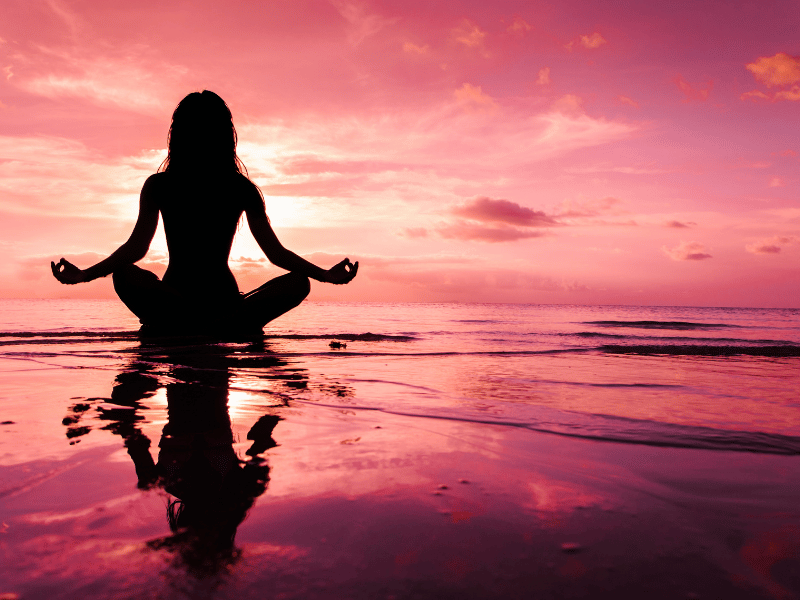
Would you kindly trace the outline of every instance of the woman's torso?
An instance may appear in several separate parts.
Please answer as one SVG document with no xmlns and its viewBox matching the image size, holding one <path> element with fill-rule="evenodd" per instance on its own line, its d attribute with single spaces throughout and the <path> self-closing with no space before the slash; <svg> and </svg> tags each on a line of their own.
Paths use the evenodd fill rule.
<svg viewBox="0 0 800 600">
<path fill-rule="evenodd" d="M 239 299 L 239 290 L 236 281 L 228 265 L 228 259 L 239 220 L 245 208 L 246 194 L 245 185 L 253 185 L 240 174 L 227 174 L 211 177 L 201 174 L 197 177 L 167 172 L 159 175 L 161 186 L 157 197 L 158 207 L 162 216 L 169 253 L 169 266 L 163 278 L 163 282 L 181 293 L 196 297 L 202 303 Z"/>
</svg>

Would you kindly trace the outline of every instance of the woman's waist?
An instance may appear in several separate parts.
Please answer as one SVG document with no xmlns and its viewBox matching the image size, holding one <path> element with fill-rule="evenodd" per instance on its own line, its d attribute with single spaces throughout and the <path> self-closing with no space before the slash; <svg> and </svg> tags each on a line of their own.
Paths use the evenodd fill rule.
<svg viewBox="0 0 800 600">
<path fill-rule="evenodd" d="M 216 296 L 223 295 L 239 296 L 239 288 L 234 276 L 227 264 L 210 265 L 206 262 L 200 260 L 189 264 L 175 263 L 171 261 L 162 279 L 165 283 L 179 291 L 199 291 Z"/>
</svg>

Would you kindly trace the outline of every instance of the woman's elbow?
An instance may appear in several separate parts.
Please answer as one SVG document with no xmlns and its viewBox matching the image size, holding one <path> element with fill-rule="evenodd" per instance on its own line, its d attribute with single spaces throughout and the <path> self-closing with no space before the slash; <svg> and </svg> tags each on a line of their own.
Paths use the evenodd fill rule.
<svg viewBox="0 0 800 600">
<path fill-rule="evenodd" d="M 286 269 L 287 259 L 289 253 L 282 247 L 272 247 L 268 248 L 263 248 L 266 258 L 274 265 Z"/>
<path fill-rule="evenodd" d="M 132 264 L 137 262 L 145 257 L 149 248 L 141 245 L 133 244 L 130 245 L 126 244 L 120 248 L 119 257 L 122 262 Z"/>
</svg>

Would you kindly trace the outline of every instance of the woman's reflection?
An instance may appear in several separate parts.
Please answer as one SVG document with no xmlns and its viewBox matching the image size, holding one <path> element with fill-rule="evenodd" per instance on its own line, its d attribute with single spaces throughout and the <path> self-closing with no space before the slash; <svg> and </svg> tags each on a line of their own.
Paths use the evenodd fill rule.
<svg viewBox="0 0 800 600">
<path fill-rule="evenodd" d="M 176 552 L 187 568 L 199 574 L 213 572 L 235 560 L 238 555 L 234 540 L 237 529 L 258 497 L 265 492 L 269 479 L 269 467 L 259 455 L 276 445 L 271 433 L 281 418 L 273 414 L 265 414 L 252 426 L 247 436 L 252 442 L 243 461 L 236 453 L 228 406 L 232 369 L 246 367 L 270 379 L 284 379 L 284 383 L 294 389 L 305 386 L 307 379 L 295 369 L 282 370 L 286 363 L 265 351 L 263 343 L 246 345 L 201 345 L 166 348 L 141 346 L 127 369 L 117 375 L 110 399 L 94 399 L 73 406 L 71 415 L 64 420 L 70 438 L 86 434 L 90 428 L 77 426 L 81 416 L 96 401 L 114 404 L 115 408 L 96 406 L 100 419 L 108 422 L 103 428 L 121 436 L 134 463 L 139 487 L 145 489 L 160 487 L 171 495 L 167 510 L 171 535 L 148 542 L 148 547 Z M 166 380 L 168 420 L 162 431 L 157 460 L 151 455 L 151 441 L 140 428 L 145 408 L 140 402 L 155 393 L 162 385 L 159 379 Z"/>
</svg>

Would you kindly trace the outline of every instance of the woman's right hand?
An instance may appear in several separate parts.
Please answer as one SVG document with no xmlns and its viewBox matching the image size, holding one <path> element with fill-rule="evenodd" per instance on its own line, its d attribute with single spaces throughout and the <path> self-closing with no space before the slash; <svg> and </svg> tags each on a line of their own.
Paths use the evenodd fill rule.
<svg viewBox="0 0 800 600">
<path fill-rule="evenodd" d="M 63 258 L 62 257 L 58 263 L 51 262 L 51 267 L 54 277 L 63 284 L 74 284 L 81 283 L 86 281 L 84 273 L 85 272 Z"/>
<path fill-rule="evenodd" d="M 351 263 L 348 257 L 327 271 L 326 280 L 328 283 L 339 284 L 347 284 L 356 276 L 358 268 L 358 261 Z"/>
</svg>

